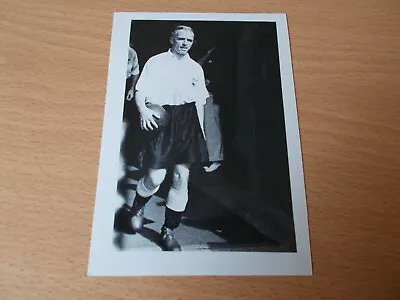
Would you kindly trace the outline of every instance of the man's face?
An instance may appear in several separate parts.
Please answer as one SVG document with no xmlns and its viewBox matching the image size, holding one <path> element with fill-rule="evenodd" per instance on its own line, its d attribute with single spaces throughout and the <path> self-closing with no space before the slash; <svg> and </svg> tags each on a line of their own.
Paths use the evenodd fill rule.
<svg viewBox="0 0 400 300">
<path fill-rule="evenodd" d="M 194 33 L 188 30 L 178 30 L 171 39 L 171 45 L 172 43 L 171 51 L 176 54 L 181 56 L 185 55 L 189 51 L 193 44 L 194 38 Z"/>
</svg>

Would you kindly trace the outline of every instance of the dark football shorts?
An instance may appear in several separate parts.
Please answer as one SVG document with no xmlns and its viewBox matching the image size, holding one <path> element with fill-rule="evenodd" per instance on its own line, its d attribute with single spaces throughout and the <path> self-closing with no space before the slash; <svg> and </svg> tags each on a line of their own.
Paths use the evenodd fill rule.
<svg viewBox="0 0 400 300">
<path fill-rule="evenodd" d="M 200 163 L 208 161 L 208 152 L 203 134 L 200 125 L 196 107 L 194 103 L 188 103 L 181 105 L 164 105 L 163 107 L 169 115 L 169 122 L 164 126 L 152 131 L 142 131 L 144 144 L 140 155 L 143 167 L 157 169 L 169 168 L 177 164 L 187 164 Z"/>
</svg>

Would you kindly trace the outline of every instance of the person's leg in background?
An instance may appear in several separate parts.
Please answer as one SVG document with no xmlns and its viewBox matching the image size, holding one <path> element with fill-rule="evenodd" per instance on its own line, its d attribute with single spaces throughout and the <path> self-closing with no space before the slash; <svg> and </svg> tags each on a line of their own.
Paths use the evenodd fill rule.
<svg viewBox="0 0 400 300">
<path fill-rule="evenodd" d="M 219 168 L 223 159 L 223 148 L 221 130 L 220 126 L 219 109 L 219 105 L 215 104 L 213 95 L 210 94 L 210 96 L 207 100 L 205 107 L 204 120 L 204 124 L 205 136 L 207 148 L 209 155 L 209 159 L 210 165 L 203 167 L 204 171 L 209 172 L 213 172 Z"/>
</svg>

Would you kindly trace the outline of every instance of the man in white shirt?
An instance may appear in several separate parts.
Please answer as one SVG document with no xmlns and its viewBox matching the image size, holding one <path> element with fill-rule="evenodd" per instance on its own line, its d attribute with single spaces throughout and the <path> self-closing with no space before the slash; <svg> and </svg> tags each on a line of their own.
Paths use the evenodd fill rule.
<svg viewBox="0 0 400 300">
<path fill-rule="evenodd" d="M 188 189 L 189 169 L 191 164 L 206 162 L 208 157 L 203 128 L 204 106 L 209 95 L 205 85 L 204 73 L 202 67 L 190 57 L 188 53 L 194 42 L 194 33 L 191 27 L 184 26 L 178 26 L 172 33 L 170 40 L 172 48 L 163 53 L 151 57 L 145 65 L 137 83 L 135 99 L 140 115 L 140 125 L 147 135 L 143 161 L 144 166 L 148 171 L 146 175 L 139 180 L 136 191 L 136 195 L 132 206 L 124 205 L 122 210 L 128 218 L 135 231 L 140 231 L 143 226 L 144 206 L 157 191 L 164 180 L 168 169 L 173 168 L 173 181 L 166 200 L 165 221 L 161 231 L 161 244 L 164 251 L 180 251 L 181 247 L 174 237 L 173 232 L 179 225 L 188 200 Z M 169 115 L 169 121 L 166 126 L 159 126 L 157 122 L 158 114 L 149 108 L 147 103 L 162 106 Z"/>
</svg>

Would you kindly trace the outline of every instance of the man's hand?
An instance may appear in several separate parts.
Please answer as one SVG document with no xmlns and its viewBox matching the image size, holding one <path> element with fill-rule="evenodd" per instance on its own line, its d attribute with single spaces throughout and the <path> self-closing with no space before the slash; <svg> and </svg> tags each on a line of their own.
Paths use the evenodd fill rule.
<svg viewBox="0 0 400 300">
<path fill-rule="evenodd" d="M 134 91 L 133 87 L 128 91 L 126 99 L 127 101 L 131 101 L 133 99 L 134 95 Z"/>
<path fill-rule="evenodd" d="M 140 115 L 140 120 L 141 128 L 147 131 L 156 129 L 158 126 L 155 120 L 153 119 L 156 118 L 156 119 L 160 118 L 154 111 L 146 107 L 142 107 L 139 111 Z"/>
</svg>

